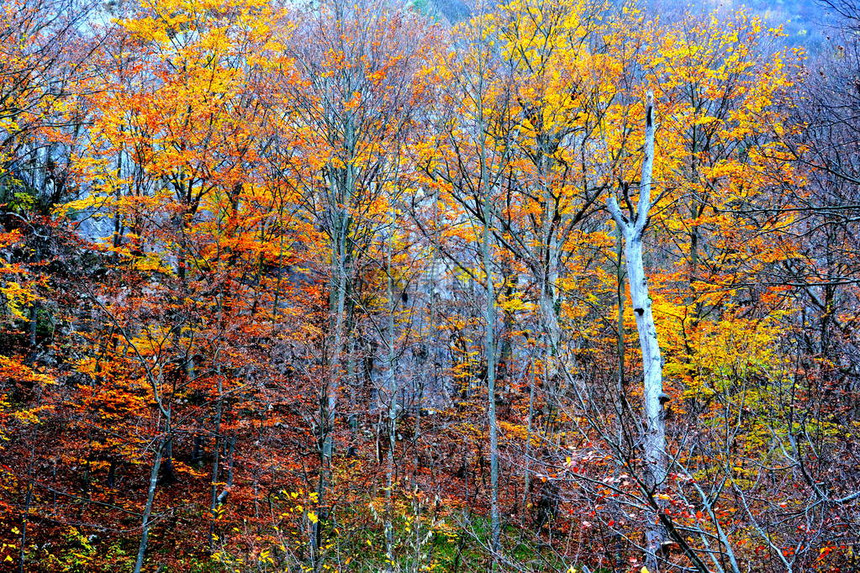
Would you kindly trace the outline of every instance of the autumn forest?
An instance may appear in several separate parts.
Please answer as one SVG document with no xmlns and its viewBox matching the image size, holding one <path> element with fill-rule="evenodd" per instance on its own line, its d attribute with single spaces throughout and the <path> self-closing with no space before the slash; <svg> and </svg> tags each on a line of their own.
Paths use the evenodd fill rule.
<svg viewBox="0 0 860 573">
<path fill-rule="evenodd" d="M 815 49 L 792 40 L 780 25 L 753 9 L 717 7 L 656 12 L 652 4 L 575 0 L 463 3 L 459 0 L 112 0 L 1 0 L 0 5 L 0 572 L 359 572 L 748 573 L 860 571 L 860 6 L 853 0 L 817 0 L 828 25 Z"/>
</svg>

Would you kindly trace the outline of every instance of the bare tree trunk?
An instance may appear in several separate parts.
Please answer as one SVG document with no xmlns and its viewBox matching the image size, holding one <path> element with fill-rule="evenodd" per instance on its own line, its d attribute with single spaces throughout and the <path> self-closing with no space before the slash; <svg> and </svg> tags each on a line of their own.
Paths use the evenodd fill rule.
<svg viewBox="0 0 860 573">
<path fill-rule="evenodd" d="M 22 520 L 19 559 L 19 565 L 18 569 L 19 573 L 24 573 L 25 569 L 27 531 L 32 501 L 33 485 L 32 476 L 31 480 L 28 484 L 27 491 L 25 497 L 25 505 Z"/>
<path fill-rule="evenodd" d="M 210 525 L 209 546 L 209 552 L 211 553 L 215 550 L 216 536 L 216 521 L 218 518 L 218 485 L 220 476 L 221 438 L 222 413 L 223 409 L 223 387 L 219 364 L 217 374 L 218 403 L 216 407 L 215 430 L 212 469 L 210 510 L 212 520 Z"/>
<path fill-rule="evenodd" d="M 140 573 L 143 563 L 147 547 L 151 516 L 158 482 L 159 470 L 161 465 L 163 449 L 166 441 L 161 439 L 156 450 L 150 477 L 147 498 L 142 518 L 142 532 L 138 552 L 134 569 L 134 573 Z"/>
<path fill-rule="evenodd" d="M 531 465 L 530 463 L 532 454 L 531 445 L 533 430 L 535 386 L 534 375 L 530 376 L 529 391 L 525 447 L 525 452 L 523 464 L 523 493 L 521 517 L 521 526 L 525 527 L 525 522 L 528 512 L 530 481 Z"/>
<path fill-rule="evenodd" d="M 646 546 L 645 565 L 652 573 L 658 571 L 658 556 L 667 534 L 656 515 L 662 511 L 660 498 L 656 495 L 664 488 L 667 472 L 665 425 L 663 406 L 666 396 L 663 391 L 662 368 L 662 359 L 654 321 L 643 260 L 643 235 L 648 222 L 648 215 L 651 205 L 651 184 L 653 168 L 654 144 L 653 94 L 649 92 L 646 107 L 646 126 L 645 149 L 637 210 L 630 220 L 622 213 L 614 196 L 609 197 L 608 207 L 625 240 L 625 257 L 627 266 L 631 299 L 636 319 L 643 364 L 645 420 L 645 434 L 643 442 L 647 494 L 652 501 L 653 514 L 647 516 L 645 530 Z"/>
<path fill-rule="evenodd" d="M 625 273 L 623 264 L 624 258 L 624 242 L 622 230 L 618 227 L 616 246 L 616 298 L 618 307 L 617 312 L 617 349 L 618 369 L 615 390 L 618 399 L 611 399 L 616 409 L 617 423 L 617 444 L 620 449 L 625 442 L 625 418 L 630 412 L 627 400 L 625 369 L 624 307 Z M 615 530 L 612 534 L 613 547 L 608 556 L 614 563 L 616 568 L 621 569 L 624 562 L 623 547 L 624 539 L 622 534 Z M 610 510 L 616 521 L 623 521 L 623 511 L 617 500 L 613 499 L 610 503 Z M 620 473 L 620 469 L 616 468 L 615 477 Z"/>
<path fill-rule="evenodd" d="M 388 404 L 387 408 L 388 446 L 386 469 L 385 516 L 386 562 L 386 571 L 394 571 L 393 493 L 395 478 L 394 452 L 396 445 L 397 417 L 397 390 L 395 342 L 395 317 L 396 301 L 393 282 L 391 260 L 392 238 L 389 237 L 387 248 L 387 293 L 389 301 L 389 309 L 387 325 L 387 384 Z"/>
<path fill-rule="evenodd" d="M 482 244 L 482 255 L 485 274 L 485 285 L 487 298 L 485 308 L 485 338 L 484 349 L 487 366 L 488 406 L 488 419 L 490 443 L 491 517 L 491 548 L 494 558 L 494 562 L 500 547 L 500 533 L 501 529 L 498 497 L 499 477 L 498 430 L 496 412 L 496 343 L 495 338 L 496 306 L 491 261 L 490 205 L 489 198 L 484 197 L 484 222 Z"/>
<path fill-rule="evenodd" d="M 540 291 L 539 298 L 539 310 L 544 342 L 544 357 L 546 405 L 545 419 L 548 425 L 547 430 L 551 431 L 552 426 L 558 406 L 559 395 L 561 388 L 561 369 L 560 360 L 561 328 L 559 323 L 557 285 L 559 277 L 558 266 L 558 239 L 554 228 L 555 214 L 557 207 L 557 201 L 553 196 L 549 189 L 544 189 L 544 216 L 541 228 L 540 246 L 538 251 Z"/>
<path fill-rule="evenodd" d="M 344 256 L 346 238 L 345 233 L 336 238 L 335 257 L 333 268 L 333 290 L 332 294 L 333 304 L 333 328 L 334 332 L 332 354 L 329 363 L 329 370 L 323 394 L 320 398 L 320 469 L 317 493 L 320 510 L 318 519 L 313 525 L 311 545 L 315 571 L 319 570 L 321 563 L 319 552 L 321 543 L 322 524 L 328 517 L 324 510 L 327 499 L 326 494 L 331 481 L 333 446 L 333 435 L 337 398 L 337 387 L 341 376 L 342 364 L 342 353 L 344 342 L 344 331 L 347 281 L 346 276 Z"/>
<path fill-rule="evenodd" d="M 496 571 L 500 545 L 501 526 L 498 496 L 499 490 L 499 467 L 498 430 L 496 410 L 496 358 L 497 354 L 495 337 L 496 315 L 496 305 L 492 266 L 492 238 L 493 208 L 488 177 L 487 136 L 483 106 L 485 96 L 483 71 L 479 69 L 476 99 L 478 103 L 476 132 L 479 155 L 479 194 L 475 198 L 480 205 L 483 216 L 481 252 L 485 286 L 486 301 L 484 309 L 485 319 L 484 353 L 486 361 L 489 445 L 490 452 L 490 496 L 491 532 L 490 547 L 493 559 L 492 570 Z"/>
<path fill-rule="evenodd" d="M 354 185 L 354 174 L 351 166 L 347 166 L 341 180 L 330 173 L 328 183 L 329 221 L 331 232 L 332 252 L 330 288 L 330 324 L 332 335 L 328 365 L 328 372 L 319 405 L 320 425 L 319 438 L 320 468 L 317 492 L 319 509 L 318 520 L 312 525 L 311 546 L 314 571 L 319 571 L 322 566 L 320 551 L 322 530 L 328 518 L 327 493 L 331 481 L 333 448 L 333 434 L 337 402 L 337 390 L 343 376 L 343 353 L 347 337 L 346 310 L 349 281 L 348 267 L 350 255 L 349 248 L 350 214 L 345 205 Z M 347 138 L 351 141 L 351 131 L 347 129 Z"/>
</svg>

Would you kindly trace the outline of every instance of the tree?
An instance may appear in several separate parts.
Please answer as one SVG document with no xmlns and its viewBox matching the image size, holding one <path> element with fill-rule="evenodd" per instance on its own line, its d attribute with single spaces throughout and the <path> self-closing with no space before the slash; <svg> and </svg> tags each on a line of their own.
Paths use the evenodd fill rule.
<svg viewBox="0 0 860 573">
<path fill-rule="evenodd" d="M 142 518 L 142 532 L 135 569 L 142 569 L 158 484 L 170 484 L 178 480 L 174 460 L 175 443 L 189 419 L 181 410 L 189 395 L 204 396 L 211 404 L 214 441 L 211 478 L 210 510 L 215 520 L 233 479 L 224 477 L 222 454 L 232 439 L 224 435 L 225 395 L 241 392 L 244 382 L 234 361 L 227 358 L 242 348 L 241 336 L 252 336 L 260 330 L 258 315 L 269 312 L 271 296 L 256 288 L 267 280 L 266 265 L 281 264 L 285 254 L 280 234 L 290 222 L 282 217 L 284 193 L 262 172 L 259 152 L 267 138 L 267 116 L 260 88 L 264 70 L 261 62 L 278 44 L 267 43 L 272 33 L 259 22 L 274 16 L 264 2 L 224 4 L 179 0 L 174 3 L 142 6 L 122 18 L 112 44 L 105 44 L 100 88 L 90 98 L 92 121 L 89 153 L 78 163 L 82 179 L 89 183 L 86 197 L 65 206 L 73 214 L 82 211 L 113 218 L 112 234 L 103 248 L 113 255 L 115 269 L 145 292 L 129 296 L 120 285 L 95 285 L 90 298 L 118 341 L 121 360 L 131 360 L 127 377 L 143 376 L 158 414 L 154 437 L 154 455 Z M 137 394 L 134 381 L 126 391 Z M 87 374 L 98 376 L 98 366 Z M 210 549 L 215 534 L 210 527 Z"/>
<path fill-rule="evenodd" d="M 631 212 L 627 217 L 622 213 L 614 196 L 609 197 L 607 205 L 624 238 L 625 244 L 625 256 L 629 278 L 630 293 L 636 320 L 642 354 L 645 413 L 645 429 L 644 450 L 646 469 L 646 485 L 649 489 L 649 496 L 655 506 L 655 517 L 649 518 L 646 533 L 646 567 L 652 571 L 659 571 L 657 557 L 667 539 L 663 525 L 659 523 L 660 504 L 657 500 L 668 474 L 665 420 L 663 409 L 666 398 L 663 387 L 662 360 L 643 260 L 643 240 L 651 206 L 651 190 L 653 173 L 655 132 L 653 94 L 649 91 L 645 111 L 645 141 L 638 200 L 635 214 Z"/>
<path fill-rule="evenodd" d="M 330 514 L 329 495 L 339 389 L 355 375 L 355 333 L 364 294 L 358 281 L 373 245 L 392 208 L 387 195 L 396 178 L 400 154 L 413 123 L 414 108 L 422 104 L 426 89 L 418 72 L 425 56 L 427 33 L 419 31 L 414 15 L 373 2 L 347 7 L 339 3 L 324 4 L 296 17 L 302 22 L 292 34 L 290 53 L 295 65 L 295 74 L 285 75 L 279 88 L 283 98 L 284 128 L 291 135 L 283 143 L 296 149 L 281 149 L 281 157 L 290 157 L 284 168 L 302 196 L 305 220 L 315 228 L 316 239 L 326 246 L 314 245 L 312 263 L 326 279 L 328 314 L 322 351 L 324 371 L 316 423 L 321 467 L 317 487 L 320 520 L 311 539 L 314 568 L 323 566 L 322 529 Z"/>
<path fill-rule="evenodd" d="M 490 533 L 489 548 L 495 569 L 501 556 L 500 463 L 497 394 L 499 347 L 497 332 L 496 237 L 498 214 L 497 201 L 506 182 L 506 171 L 510 161 L 511 98 L 510 85 L 491 41 L 494 25 L 493 16 L 479 16 L 457 29 L 453 45 L 463 45 L 462 52 L 451 51 L 439 55 L 446 62 L 441 75 L 451 88 L 444 93 L 445 114 L 441 120 L 435 148 L 424 149 L 430 156 L 423 156 L 427 176 L 426 185 L 444 194 L 440 199 L 450 210 L 445 214 L 449 228 L 443 233 L 455 238 L 453 249 L 438 245 L 451 263 L 463 271 L 483 289 L 484 297 L 482 304 L 484 378 L 487 388 L 486 403 L 490 466 Z"/>
</svg>

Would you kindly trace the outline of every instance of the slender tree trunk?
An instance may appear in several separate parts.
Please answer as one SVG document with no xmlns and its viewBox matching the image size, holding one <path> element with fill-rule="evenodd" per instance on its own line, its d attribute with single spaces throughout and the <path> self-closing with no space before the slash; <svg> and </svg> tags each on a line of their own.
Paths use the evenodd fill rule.
<svg viewBox="0 0 860 573">
<path fill-rule="evenodd" d="M 119 257 L 118 249 L 122 243 L 123 227 L 123 221 L 119 206 L 122 198 L 122 185 L 116 185 L 115 192 L 116 207 L 113 214 L 113 224 L 112 243 L 115 250 L 111 257 L 116 261 Z M 123 147 L 117 152 L 117 175 L 120 179 L 124 177 L 123 160 Z M 120 133 L 125 134 L 125 126 L 120 126 Z"/>
<path fill-rule="evenodd" d="M 394 571 L 393 491 L 395 480 L 394 452 L 396 445 L 397 417 L 397 390 L 395 340 L 395 317 L 396 301 L 392 274 L 391 257 L 391 236 L 388 240 L 387 265 L 387 294 L 389 301 L 387 328 L 387 380 L 386 389 L 388 396 L 387 418 L 388 434 L 388 447 L 386 469 L 386 489 L 385 496 L 386 504 L 384 525 L 386 544 L 386 571 Z"/>
<path fill-rule="evenodd" d="M 488 417 L 490 444 L 491 518 L 491 549 L 494 555 L 494 570 L 495 568 L 495 557 L 500 548 L 500 536 L 501 528 L 498 495 L 499 491 L 499 467 L 498 434 L 496 411 L 496 343 L 495 339 L 496 307 L 491 261 L 491 246 L 490 218 L 491 208 L 489 198 L 484 197 L 484 222 L 482 244 L 482 255 L 485 274 L 485 285 L 487 298 L 485 308 L 485 334 L 484 349 L 487 365 L 488 409 Z"/>
<path fill-rule="evenodd" d="M 337 401 L 337 389 L 342 377 L 343 363 L 343 350 L 345 342 L 346 308 L 348 279 L 347 272 L 349 216 L 340 201 L 333 201 L 332 210 L 332 239 L 333 243 L 330 299 L 332 316 L 330 321 L 333 333 L 327 376 L 324 390 L 320 399 L 320 468 L 317 492 L 319 509 L 318 520 L 312 525 L 311 546 L 314 571 L 320 571 L 322 563 L 320 552 L 322 529 L 328 517 L 326 506 L 328 489 L 331 481 L 333 448 L 333 433 Z M 336 186 L 337 182 L 331 181 L 330 185 Z M 340 197 L 344 193 L 336 193 Z"/>
<path fill-rule="evenodd" d="M 18 569 L 19 573 L 24 573 L 25 569 L 26 552 L 27 529 L 29 521 L 30 510 L 32 502 L 33 485 L 32 478 L 28 485 L 25 497 L 25 505 L 22 520 L 19 559 L 19 565 Z"/>
<path fill-rule="evenodd" d="M 216 521 L 218 517 L 218 494 L 217 490 L 220 474 L 221 440 L 221 431 L 223 404 L 223 386 L 220 374 L 220 364 L 216 373 L 217 379 L 217 386 L 219 398 L 216 406 L 215 425 L 215 436 L 213 454 L 210 505 L 211 519 L 209 541 L 209 551 L 211 554 L 214 550 L 216 541 Z"/>
<path fill-rule="evenodd" d="M 530 463 L 532 454 L 531 449 L 531 443 L 533 431 L 535 385 L 534 374 L 530 378 L 526 433 L 524 463 L 523 464 L 523 495 L 522 504 L 521 523 L 524 528 L 525 522 L 528 511 L 531 465 Z"/>
<path fill-rule="evenodd" d="M 665 486 L 667 467 L 665 424 L 663 406 L 666 396 L 663 391 L 662 360 L 648 289 L 643 257 L 643 235 L 648 222 L 648 215 L 651 205 L 651 183 L 653 168 L 654 144 L 653 95 L 649 92 L 646 108 L 646 139 L 637 211 L 629 219 L 623 215 L 614 197 L 609 197 L 608 206 L 625 239 L 625 253 L 631 298 L 636 320 L 642 356 L 644 389 L 645 429 L 643 444 L 645 463 L 645 482 L 654 512 L 646 517 L 645 535 L 646 543 L 645 565 L 653 573 L 659 570 L 658 557 L 666 538 L 665 528 L 659 522 L 658 515 L 663 509 L 659 494 Z"/>
<path fill-rule="evenodd" d="M 166 442 L 162 440 L 156 450 L 150 477 L 147 498 L 142 518 L 142 531 L 135 565 L 133 573 L 141 573 L 148 542 L 151 515 L 158 483 L 159 470 L 161 465 L 163 448 Z"/>
<path fill-rule="evenodd" d="M 500 544 L 501 525 L 498 496 L 499 482 L 499 466 L 498 433 L 496 410 L 496 359 L 497 355 L 495 335 L 496 319 L 496 305 L 492 266 L 492 237 L 493 209 L 488 175 L 487 136 L 484 112 L 484 85 L 483 70 L 475 70 L 479 79 L 475 99 L 478 104 L 476 132 L 479 154 L 479 191 L 480 195 L 476 196 L 476 203 L 480 203 L 483 218 L 481 248 L 482 263 L 484 274 L 486 301 L 484 309 L 485 319 L 484 354 L 486 358 L 489 444 L 490 454 L 490 494 L 491 532 L 490 547 L 492 554 L 492 571 L 496 570 Z"/>
<path fill-rule="evenodd" d="M 556 200 L 548 189 L 544 189 L 544 214 L 541 229 L 540 246 L 538 250 L 539 272 L 539 310 L 544 342 L 544 368 L 546 373 L 544 389 L 546 394 L 546 419 L 550 431 L 557 408 L 562 376 L 560 371 L 559 352 L 561 341 L 561 330 L 558 318 L 558 302 L 556 292 L 558 278 L 558 242 L 554 227 L 555 214 L 557 207 Z"/>
<path fill-rule="evenodd" d="M 622 229 L 618 226 L 616 258 L 617 265 L 616 272 L 616 298 L 618 307 L 617 314 L 617 346 L 618 370 L 615 391 L 617 395 L 617 400 L 615 405 L 617 414 L 617 439 L 619 448 L 623 447 L 626 434 L 625 430 L 626 416 L 630 413 L 627 400 L 625 369 L 624 307 L 624 293 L 625 277 L 623 264 L 624 256 L 624 245 Z M 623 569 L 623 535 L 619 532 L 612 532 L 614 555 L 610 558 L 614 560 L 616 568 Z M 618 522 L 622 522 L 623 510 L 614 498 L 611 505 L 611 512 L 615 515 L 614 519 Z M 616 476 L 620 471 L 616 469 Z"/>
</svg>

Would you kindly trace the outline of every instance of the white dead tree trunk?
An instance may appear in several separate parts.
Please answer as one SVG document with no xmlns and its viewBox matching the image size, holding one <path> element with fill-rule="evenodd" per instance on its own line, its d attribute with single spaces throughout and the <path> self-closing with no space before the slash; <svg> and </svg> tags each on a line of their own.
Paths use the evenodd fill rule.
<svg viewBox="0 0 860 573">
<path fill-rule="evenodd" d="M 658 571 L 658 555 L 666 539 L 666 532 L 657 515 L 662 509 L 659 494 L 664 487 L 667 475 L 667 464 L 664 411 L 663 407 L 666 397 L 663 391 L 662 361 L 648 289 L 643 260 L 643 235 L 648 222 L 648 215 L 651 205 L 651 193 L 654 151 L 654 140 L 653 93 L 649 92 L 647 97 L 645 143 L 638 202 L 635 213 L 631 213 L 629 218 L 623 214 L 614 196 L 609 197 L 607 205 L 624 238 L 631 300 L 635 314 L 642 356 L 644 381 L 645 431 L 643 443 L 645 466 L 645 482 L 653 510 L 652 514 L 647 516 L 645 535 L 646 539 L 645 565 L 651 573 Z"/>
</svg>

